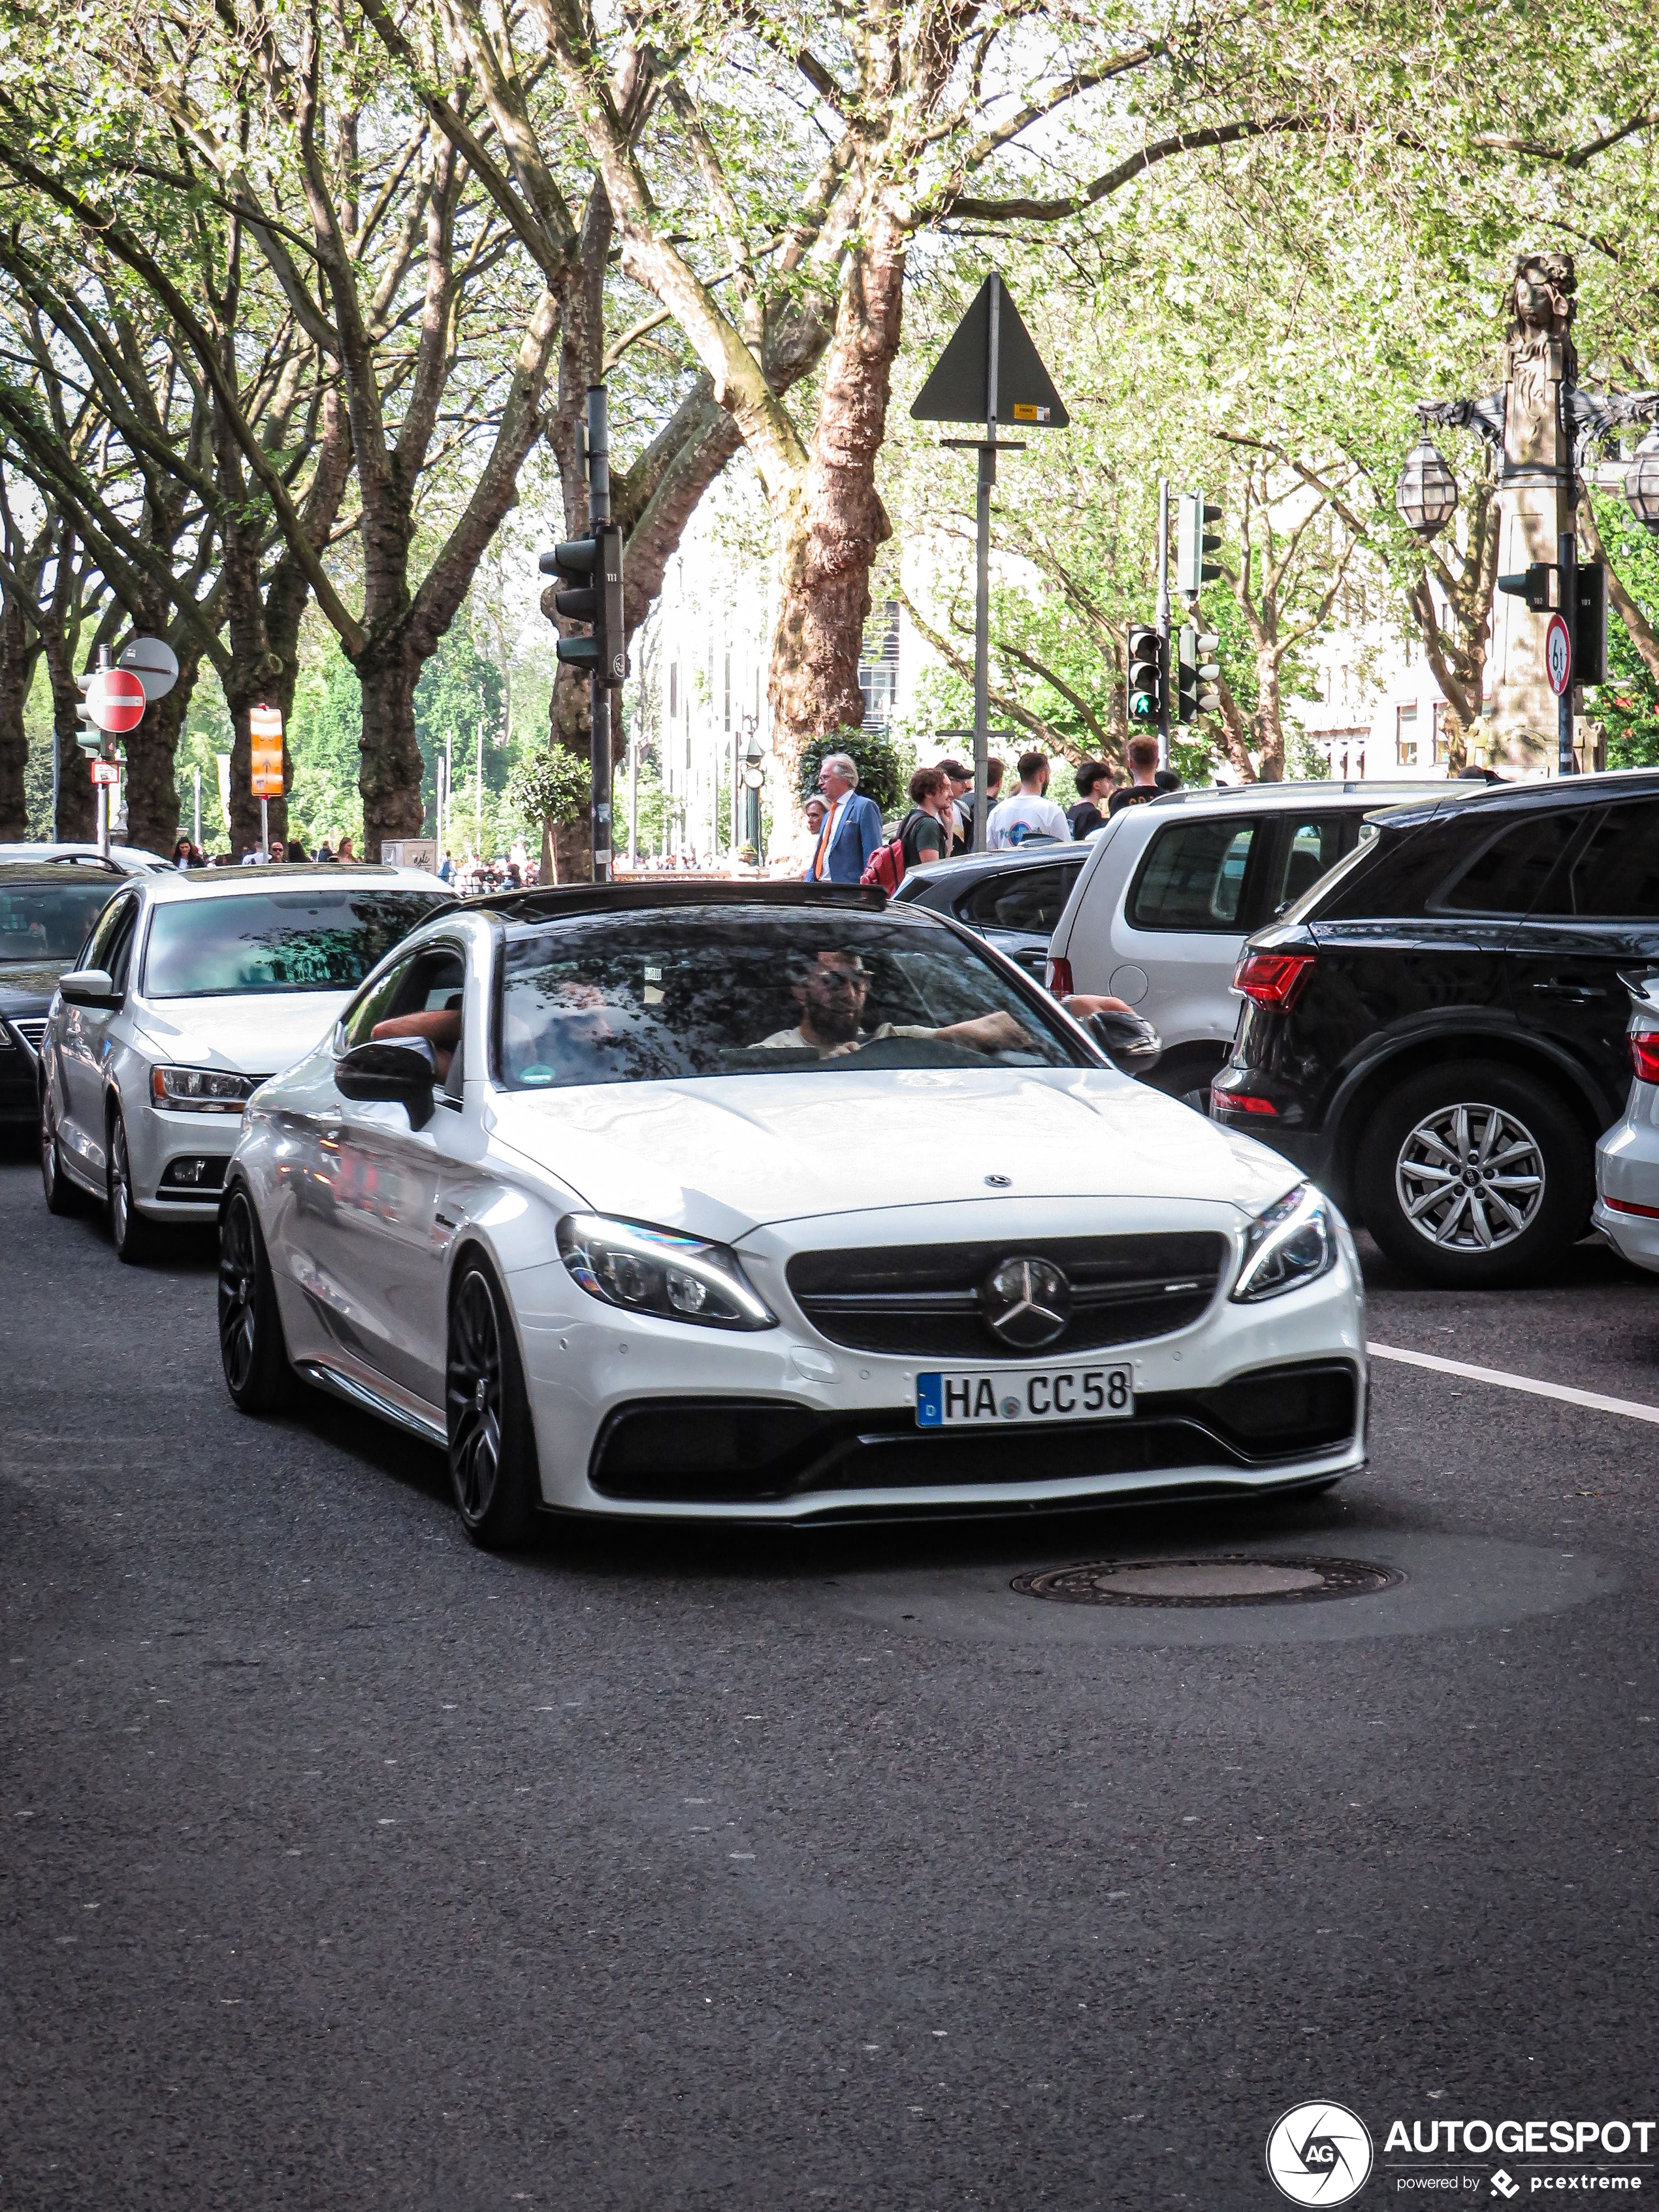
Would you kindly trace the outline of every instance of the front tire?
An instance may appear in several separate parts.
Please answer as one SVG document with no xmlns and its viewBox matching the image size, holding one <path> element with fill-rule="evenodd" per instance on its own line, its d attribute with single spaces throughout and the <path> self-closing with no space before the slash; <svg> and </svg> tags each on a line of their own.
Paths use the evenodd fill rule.
<svg viewBox="0 0 1659 2212">
<path fill-rule="evenodd" d="M 267 1252 L 250 1194 L 240 1182 L 233 1186 L 221 1210 L 219 1233 L 218 1328 L 223 1373 L 229 1395 L 240 1411 L 256 1415 L 278 1411 L 290 1398 L 293 1381 Z"/>
<path fill-rule="evenodd" d="M 118 1103 L 112 1106 L 109 1129 L 107 1186 L 111 1236 L 118 1258 L 127 1264 L 142 1265 L 155 1258 L 161 1238 L 156 1227 L 139 1213 L 133 1199 L 130 1157 L 123 1115 Z"/>
<path fill-rule="evenodd" d="M 1359 1212 L 1372 1236 L 1392 1261 L 1423 1279 L 1448 1287 L 1498 1288 L 1534 1280 L 1557 1263 L 1585 1227 L 1594 1194 L 1591 1145 L 1561 1099 L 1540 1081 L 1502 1063 L 1471 1061 L 1427 1071 L 1408 1080 L 1385 1099 L 1360 1139 L 1354 1181 Z"/>
<path fill-rule="evenodd" d="M 40 1102 L 40 1161 L 44 1196 L 48 1212 L 58 1218 L 84 1215 L 89 1209 L 89 1200 L 65 1174 L 49 1086 L 43 1085 Z"/>
<path fill-rule="evenodd" d="M 540 1492 L 533 1428 L 518 1348 L 505 1294 L 493 1272 L 479 1255 L 464 1258 L 451 1295 L 446 1384 L 450 1474 L 456 1503 L 467 1537 L 482 1549 L 500 1550 L 522 1546 L 532 1533 Z"/>
</svg>

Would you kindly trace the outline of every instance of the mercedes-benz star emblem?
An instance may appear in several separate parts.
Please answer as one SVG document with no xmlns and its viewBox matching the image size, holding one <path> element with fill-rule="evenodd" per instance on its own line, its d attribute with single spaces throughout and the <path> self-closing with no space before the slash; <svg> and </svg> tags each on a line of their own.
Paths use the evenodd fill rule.
<svg viewBox="0 0 1659 2212">
<path fill-rule="evenodd" d="M 1042 1258 L 1016 1257 L 1002 1261 L 981 1285 L 981 1304 L 988 1327 L 1006 1343 L 1018 1350 L 1031 1350 L 1052 1342 L 1064 1332 L 1071 1316 L 1071 1287 L 1060 1268 Z"/>
</svg>

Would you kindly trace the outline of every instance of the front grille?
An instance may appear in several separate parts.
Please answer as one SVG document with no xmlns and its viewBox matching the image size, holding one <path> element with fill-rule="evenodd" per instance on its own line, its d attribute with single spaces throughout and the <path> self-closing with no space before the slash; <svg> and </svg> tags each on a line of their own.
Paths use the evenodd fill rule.
<svg viewBox="0 0 1659 2212">
<path fill-rule="evenodd" d="M 665 1503 L 756 1503 L 840 1489 L 866 1491 L 1018 1484 L 1094 1476 L 1254 1473 L 1340 1451 L 1354 1439 L 1361 1418 L 1356 1371 L 1348 1362 L 1334 1360 L 1255 1370 L 1207 1391 L 1142 1394 L 1133 1419 L 1114 1421 L 921 1430 L 910 1409 L 873 1409 L 830 1414 L 776 1399 L 664 1399 L 638 1401 L 612 1412 L 596 1442 L 589 1479 L 599 1493 L 619 1499 Z"/>
<path fill-rule="evenodd" d="M 789 1262 L 786 1279 L 803 1313 L 823 1336 L 844 1346 L 907 1357 L 1032 1360 L 1164 1336 L 1188 1326 L 1206 1310 L 1231 1255 L 1226 1238 L 1206 1231 L 826 1251 L 799 1255 Z M 1065 1331 L 1035 1351 L 1013 1349 L 994 1334 L 981 1309 L 981 1286 L 1001 1261 L 1017 1258 L 1045 1259 L 1061 1269 L 1071 1285 L 1071 1315 Z"/>
<path fill-rule="evenodd" d="M 39 1055 L 46 1024 L 46 1017 L 9 1019 L 9 1027 L 35 1056 Z"/>
</svg>

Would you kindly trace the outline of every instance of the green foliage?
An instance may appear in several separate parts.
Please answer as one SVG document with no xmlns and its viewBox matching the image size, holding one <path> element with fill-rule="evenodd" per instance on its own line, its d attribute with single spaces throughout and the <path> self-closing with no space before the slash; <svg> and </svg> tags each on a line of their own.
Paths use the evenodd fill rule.
<svg viewBox="0 0 1659 2212">
<path fill-rule="evenodd" d="M 908 782 L 916 763 L 914 746 L 883 732 L 845 729 L 811 741 L 802 749 L 798 775 L 798 787 L 802 800 L 817 792 L 819 769 L 825 756 L 842 752 L 850 756 L 859 767 L 859 794 L 873 799 L 884 818 L 908 805 Z"/>
<path fill-rule="evenodd" d="M 538 838 L 544 823 L 556 825 L 573 823 L 582 818 L 590 803 L 591 779 L 588 763 L 567 746 L 555 745 L 542 752 L 521 757 L 513 768 L 507 779 L 507 796 L 510 810 Z"/>
<path fill-rule="evenodd" d="M 337 843 L 341 835 L 350 835 L 362 844 L 362 811 L 359 786 L 362 720 L 361 686 L 355 671 L 331 641 L 319 659 L 302 666 L 289 720 L 288 740 L 292 766 L 289 800 L 290 831 L 313 849 L 325 838 Z"/>
<path fill-rule="evenodd" d="M 1659 764 L 1659 689 L 1615 610 L 1608 610 L 1608 682 L 1599 689 L 1591 711 L 1605 729 L 1608 768 L 1625 768 Z M 1632 516 L 1621 497 L 1603 495 L 1595 500 L 1597 522 L 1609 560 L 1626 588 L 1651 624 L 1659 627 L 1659 544 Z"/>
</svg>

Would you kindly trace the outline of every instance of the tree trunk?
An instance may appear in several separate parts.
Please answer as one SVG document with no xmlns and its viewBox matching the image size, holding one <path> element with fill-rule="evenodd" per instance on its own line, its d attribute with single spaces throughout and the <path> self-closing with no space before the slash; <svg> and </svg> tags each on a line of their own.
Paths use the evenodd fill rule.
<svg viewBox="0 0 1659 2212">
<path fill-rule="evenodd" d="M 791 777 L 803 746 L 817 737 L 861 725 L 864 709 L 857 674 L 870 603 L 869 577 L 877 550 L 891 529 L 875 488 L 875 465 L 884 433 L 892 366 L 900 343 L 906 237 L 885 210 L 877 209 L 850 263 L 825 367 L 823 397 L 805 477 L 783 529 L 780 611 L 772 647 L 769 686 L 775 748 Z"/>
<path fill-rule="evenodd" d="M 362 685 L 362 730 L 359 784 L 364 811 L 364 860 L 379 863 L 382 840 L 419 836 L 424 823 L 423 765 L 416 734 L 413 698 L 423 662 L 410 651 L 405 633 L 399 632 L 383 653 L 371 646 L 356 663 Z"/>
<path fill-rule="evenodd" d="M 1285 765 L 1281 677 L 1277 650 L 1263 650 L 1257 653 L 1258 701 L 1252 720 L 1253 747 L 1257 779 L 1267 783 L 1283 780 Z"/>
<path fill-rule="evenodd" d="M 176 763 L 177 745 L 197 681 L 199 658 L 181 656 L 179 675 L 171 692 L 147 706 L 141 725 L 127 739 L 127 787 L 128 842 L 169 855 L 180 830 Z M 133 744 L 142 732 L 143 744 Z"/>
<path fill-rule="evenodd" d="M 39 648 L 33 644 L 21 603 L 9 591 L 0 609 L 0 839 L 20 842 L 28 836 L 25 783 L 28 744 L 24 712 Z"/>
</svg>

